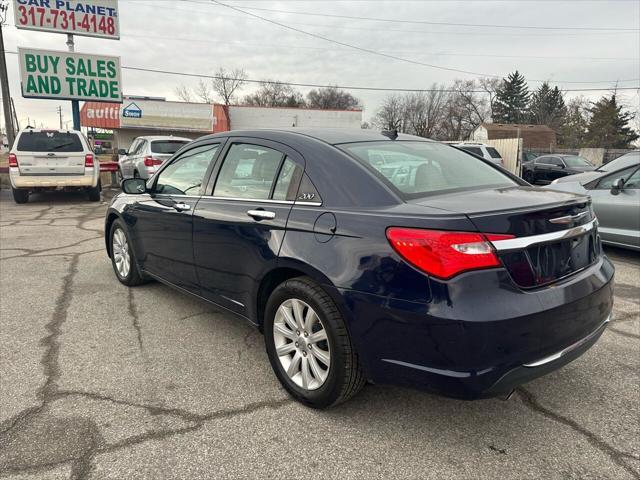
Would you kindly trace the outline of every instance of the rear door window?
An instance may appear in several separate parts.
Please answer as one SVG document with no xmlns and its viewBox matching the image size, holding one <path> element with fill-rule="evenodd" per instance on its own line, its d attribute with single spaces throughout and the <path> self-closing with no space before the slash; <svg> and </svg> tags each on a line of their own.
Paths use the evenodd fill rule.
<svg viewBox="0 0 640 480">
<path fill-rule="evenodd" d="M 483 157 L 483 153 L 481 149 L 478 147 L 462 147 L 462 149 L 468 152 L 472 153 L 481 157 Z"/>
<path fill-rule="evenodd" d="M 268 147 L 249 144 L 233 144 L 230 148 L 221 167 L 214 189 L 213 196 L 218 197 L 263 200 L 270 199 L 273 186 L 280 169 L 284 154 Z"/>
<path fill-rule="evenodd" d="M 78 134 L 71 132 L 45 131 L 39 132 L 26 132 L 22 133 L 18 141 L 17 148 L 18 151 L 32 152 L 58 152 L 63 153 L 84 152 L 83 145 Z"/>
<path fill-rule="evenodd" d="M 490 156 L 495 159 L 500 159 L 502 158 L 499 152 L 493 147 L 486 147 L 486 149 Z"/>
<path fill-rule="evenodd" d="M 173 154 L 188 142 L 176 140 L 156 140 L 151 142 L 151 152 L 158 154 Z"/>
</svg>

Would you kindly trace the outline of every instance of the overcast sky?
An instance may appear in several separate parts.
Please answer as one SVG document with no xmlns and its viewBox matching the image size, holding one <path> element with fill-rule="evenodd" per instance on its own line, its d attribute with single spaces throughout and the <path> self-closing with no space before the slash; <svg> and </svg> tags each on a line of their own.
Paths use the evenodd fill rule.
<svg viewBox="0 0 640 480">
<path fill-rule="evenodd" d="M 563 0 L 441 1 L 311 1 L 307 0 L 255 1 L 227 0 L 228 4 L 292 27 L 341 42 L 423 63 L 460 70 L 502 76 L 516 69 L 521 70 L 533 88 L 546 79 L 564 89 L 587 88 L 620 86 L 637 88 L 619 95 L 630 109 L 637 111 L 640 103 L 640 0 L 572 1 Z M 474 74 L 465 74 L 418 65 L 355 50 L 291 30 L 205 0 L 119 0 L 121 41 L 76 37 L 76 51 L 121 56 L 122 65 L 210 75 L 219 67 L 244 69 L 250 78 L 306 83 L 398 88 L 428 88 L 433 82 L 446 84 L 457 78 L 475 78 Z M 38 126 L 57 127 L 56 106 L 63 105 L 65 120 L 70 120 L 70 102 L 24 99 L 20 95 L 17 54 L 7 56 L 10 85 L 21 125 L 25 125 L 28 118 Z M 193 78 L 123 70 L 124 94 L 158 96 L 176 100 L 175 87 L 181 84 L 195 86 L 198 80 Z M 16 30 L 11 6 L 7 26 L 4 30 L 6 50 L 15 51 L 18 46 L 65 50 L 65 35 Z M 495 27 L 447 26 L 352 19 L 249 9 L 252 7 L 274 10 L 414 21 L 489 24 Z M 364 120 L 371 118 L 386 92 L 352 91 L 364 103 Z M 574 30 L 577 27 L 632 29 L 636 31 Z M 548 30 L 496 27 L 516 26 L 562 27 Z M 584 92 L 585 96 L 595 99 L 607 92 Z M 247 84 L 241 94 L 250 93 L 256 86 Z"/>
</svg>

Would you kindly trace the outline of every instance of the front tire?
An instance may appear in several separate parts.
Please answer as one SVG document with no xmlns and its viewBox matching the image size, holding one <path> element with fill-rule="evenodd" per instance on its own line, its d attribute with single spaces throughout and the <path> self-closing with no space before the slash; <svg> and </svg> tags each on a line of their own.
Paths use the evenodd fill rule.
<svg viewBox="0 0 640 480">
<path fill-rule="evenodd" d="M 116 219 L 112 224 L 109 235 L 109 243 L 111 251 L 111 258 L 114 271 L 119 281 L 125 285 L 130 286 L 135 286 L 144 283 L 144 279 L 138 269 L 137 264 L 131 244 L 129 235 L 123 223 L 120 219 Z"/>
<path fill-rule="evenodd" d="M 12 192 L 15 203 L 20 204 L 24 204 L 28 202 L 29 196 L 29 191 L 25 189 L 17 189 L 12 187 Z"/>
<path fill-rule="evenodd" d="M 265 313 L 264 328 L 266 348 L 271 365 L 278 379 L 291 396 L 302 403 L 314 408 L 325 408 L 344 402 L 356 394 L 366 382 L 364 375 L 343 318 L 330 296 L 317 284 L 307 277 L 298 277 L 286 281 L 275 289 L 268 300 Z"/>
</svg>

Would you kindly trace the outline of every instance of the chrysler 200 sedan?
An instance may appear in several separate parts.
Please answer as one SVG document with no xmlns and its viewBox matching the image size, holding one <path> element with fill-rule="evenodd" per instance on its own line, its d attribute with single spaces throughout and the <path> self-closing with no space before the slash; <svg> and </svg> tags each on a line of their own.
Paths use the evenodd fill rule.
<svg viewBox="0 0 640 480">
<path fill-rule="evenodd" d="M 484 160 L 444 144 L 392 132 L 293 129 L 226 132 L 204 137 L 180 149 L 150 180 L 126 179 L 106 214 L 106 246 L 119 282 L 132 287 L 152 278 L 217 305 L 255 324 L 264 334 L 266 350 L 276 376 L 291 396 L 312 407 L 327 407 L 351 398 L 367 382 L 410 386 L 464 399 L 507 395 L 515 386 L 558 368 L 579 356 L 596 342 L 611 317 L 614 268 L 601 250 L 596 219 L 587 196 L 538 189 Z M 382 157 L 394 158 L 392 164 L 377 161 Z"/>
</svg>

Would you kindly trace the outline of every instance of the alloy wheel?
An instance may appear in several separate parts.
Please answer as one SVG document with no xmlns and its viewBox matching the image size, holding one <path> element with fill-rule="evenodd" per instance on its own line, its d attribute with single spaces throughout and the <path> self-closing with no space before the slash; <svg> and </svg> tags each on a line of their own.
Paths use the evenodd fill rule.
<svg viewBox="0 0 640 480">
<path fill-rule="evenodd" d="M 115 264 L 117 271 L 121 278 L 125 278 L 129 275 L 131 264 L 131 259 L 129 251 L 129 247 L 126 236 L 122 229 L 118 228 L 114 230 L 112 241 L 112 250 Z"/>
<path fill-rule="evenodd" d="M 283 302 L 276 312 L 273 327 L 273 335 L 277 355 L 286 374 L 297 386 L 307 390 L 315 390 L 321 387 L 327 379 L 331 363 L 331 354 L 326 330 L 320 318 L 308 304 L 298 299 L 288 299 Z"/>
</svg>

